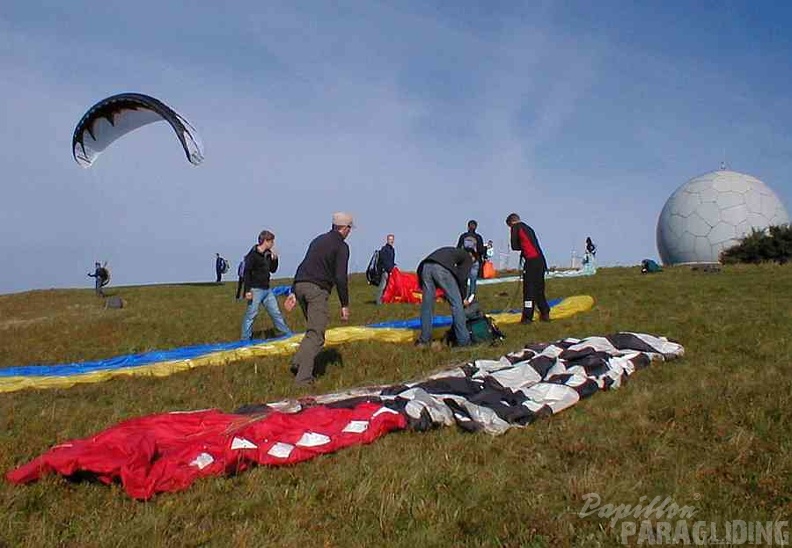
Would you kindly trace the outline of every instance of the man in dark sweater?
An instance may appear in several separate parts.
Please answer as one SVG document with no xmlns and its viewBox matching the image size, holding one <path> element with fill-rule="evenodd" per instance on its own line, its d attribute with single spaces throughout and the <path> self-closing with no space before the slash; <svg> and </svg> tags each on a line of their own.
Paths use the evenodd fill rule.
<svg viewBox="0 0 792 548">
<path fill-rule="evenodd" d="M 468 221 L 468 230 L 460 235 L 456 247 L 462 249 L 469 251 L 473 254 L 473 260 L 468 278 L 468 292 L 465 297 L 475 293 L 477 280 L 482 262 L 486 255 L 486 248 L 482 236 L 476 232 L 477 228 L 477 221 L 472 219 Z"/>
<path fill-rule="evenodd" d="M 382 273 L 380 283 L 378 287 L 378 295 L 376 303 L 379 305 L 382 304 L 382 298 L 387 285 L 390 274 L 395 265 L 395 250 L 393 245 L 395 240 L 394 234 L 388 234 L 386 238 L 386 242 L 381 248 L 379 252 L 379 265 Z"/>
<path fill-rule="evenodd" d="M 220 283 L 222 279 L 222 275 L 224 274 L 227 269 L 227 264 L 225 259 L 218 253 L 216 253 L 215 267 L 216 275 L 216 283 Z"/>
<path fill-rule="evenodd" d="M 421 322 L 421 334 L 415 346 L 426 346 L 431 343 L 435 294 L 438 287 L 444 291 L 446 300 L 452 308 L 453 327 L 458 346 L 466 346 L 471 344 L 470 336 L 466 325 L 466 318 L 464 310 L 466 303 L 463 299 L 467 292 L 468 279 L 473 259 L 471 251 L 452 247 L 445 247 L 435 250 L 418 265 L 417 273 L 422 291 Z"/>
<path fill-rule="evenodd" d="M 284 336 L 289 336 L 293 334 L 285 322 L 278 306 L 277 300 L 270 288 L 270 275 L 278 270 L 278 258 L 273 249 L 275 236 L 272 232 L 265 230 L 258 235 L 258 244 L 251 249 L 244 259 L 244 293 L 248 306 L 242 324 L 241 340 L 250 340 L 252 336 L 252 327 L 259 310 L 259 305 L 264 306 L 271 318 L 276 329 Z"/>
<path fill-rule="evenodd" d="M 341 319 L 346 322 L 349 318 L 348 266 L 349 258 L 349 248 L 345 240 L 349 235 L 353 227 L 353 218 L 349 213 L 338 212 L 333 214 L 331 230 L 315 238 L 310 244 L 305 257 L 298 267 L 293 284 L 293 293 L 287 302 L 287 309 L 299 304 L 306 318 L 306 333 L 291 361 L 291 371 L 296 374 L 295 383 L 299 385 L 311 385 L 314 380 L 313 372 L 315 358 L 324 346 L 326 329 L 329 322 L 329 310 L 328 303 L 331 290 L 335 285 L 341 305 Z"/>
<path fill-rule="evenodd" d="M 87 273 L 88 277 L 92 277 L 95 278 L 95 291 L 96 295 L 103 297 L 105 296 L 102 288 L 108 283 L 108 277 L 109 277 L 107 269 L 100 264 L 99 262 L 95 262 L 95 269 L 93 273 Z"/>
<path fill-rule="evenodd" d="M 541 321 L 550 321 L 550 308 L 545 295 L 545 280 L 544 275 L 547 270 L 546 260 L 533 229 L 521 220 L 518 214 L 512 212 L 505 220 L 510 229 L 512 250 L 520 251 L 523 262 L 523 303 L 521 323 L 532 323 L 535 307 L 539 309 Z"/>
<path fill-rule="evenodd" d="M 243 294 L 244 282 L 245 259 L 244 258 L 239 262 L 237 270 L 238 278 L 236 293 L 236 300 L 240 300 Z"/>
</svg>

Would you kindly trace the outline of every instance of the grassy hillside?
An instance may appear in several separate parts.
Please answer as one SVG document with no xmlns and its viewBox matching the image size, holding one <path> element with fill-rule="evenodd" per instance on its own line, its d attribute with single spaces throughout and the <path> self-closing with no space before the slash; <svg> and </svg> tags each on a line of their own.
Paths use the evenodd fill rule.
<svg viewBox="0 0 792 548">
<path fill-rule="evenodd" d="M 677 268 L 655 275 L 641 275 L 637 268 L 602 269 L 593 277 L 549 280 L 548 298 L 590 294 L 597 300 L 593 311 L 547 324 L 503 326 L 508 340 L 502 346 L 418 353 L 411 346 L 373 342 L 343 345 L 312 391 L 318 393 L 365 384 L 403 381 L 472 357 L 496 357 L 527 342 L 605 334 L 624 329 L 666 336 L 685 345 L 686 358 L 640 371 L 622 389 L 597 394 L 561 414 L 496 438 L 447 428 L 426 433 L 394 433 L 369 446 L 352 448 L 292 467 L 255 469 L 239 476 L 199 481 L 185 493 L 160 495 L 146 504 L 130 500 L 118 486 L 66 482 L 57 476 L 22 488 L 0 481 L 0 546 L 141 546 L 266 546 L 454 545 L 513 546 L 615 545 L 620 531 L 603 516 L 579 517 L 586 493 L 598 493 L 604 503 L 633 505 L 660 496 L 697 509 L 695 521 L 788 519 L 792 509 L 792 464 L 789 435 L 792 415 L 792 266 L 730 266 L 716 274 Z M 245 306 L 234 299 L 235 286 L 230 283 L 109 288 L 128 303 L 123 310 L 106 310 L 90 290 L 51 290 L 0 296 L 0 366 L 61 363 L 192 344 L 236 340 Z M 247 403 L 271 401 L 304 393 L 293 387 L 287 358 L 265 358 L 194 370 L 160 379 L 130 378 L 60 390 L 28 390 L 0 395 L 0 470 L 7 471 L 67 439 L 87 436 L 127 418 L 158 412 L 216 407 L 228 411 Z M 351 288 L 352 324 L 418 316 L 418 308 L 410 305 L 374 306 L 375 290 L 356 275 Z M 486 310 L 518 305 L 517 283 L 480 286 L 479 295 Z M 293 312 L 286 319 L 295 330 L 303 330 L 302 316 Z M 332 296 L 333 325 L 340 325 L 337 299 Z M 264 312 L 256 326 L 272 327 Z"/>
</svg>

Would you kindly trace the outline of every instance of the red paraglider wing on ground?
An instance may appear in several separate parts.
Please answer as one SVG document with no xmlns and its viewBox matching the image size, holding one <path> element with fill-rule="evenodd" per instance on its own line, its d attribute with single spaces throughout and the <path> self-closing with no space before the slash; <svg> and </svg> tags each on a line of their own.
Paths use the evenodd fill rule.
<svg viewBox="0 0 792 548">
<path fill-rule="evenodd" d="M 201 477 L 238 473 L 254 465 L 285 465 L 303 461 L 353 445 L 370 443 L 391 430 L 405 429 L 407 424 L 404 416 L 379 404 L 363 403 L 351 408 L 310 407 L 298 413 L 271 412 L 260 417 L 224 413 L 217 410 L 159 414 L 128 420 L 90 437 L 66 442 L 56 446 L 43 455 L 7 474 L 7 480 L 16 483 L 26 483 L 37 480 L 45 474 L 54 473 L 69 477 L 87 474 L 106 484 L 118 481 L 132 498 L 147 500 L 157 493 L 183 490 Z"/>
<path fill-rule="evenodd" d="M 382 299 L 386 303 L 410 303 L 417 304 L 422 302 L 422 292 L 416 273 L 406 272 L 399 271 L 398 267 L 394 267 L 391 272 Z M 440 299 L 444 297 L 444 292 L 437 288 L 435 298 Z"/>
</svg>

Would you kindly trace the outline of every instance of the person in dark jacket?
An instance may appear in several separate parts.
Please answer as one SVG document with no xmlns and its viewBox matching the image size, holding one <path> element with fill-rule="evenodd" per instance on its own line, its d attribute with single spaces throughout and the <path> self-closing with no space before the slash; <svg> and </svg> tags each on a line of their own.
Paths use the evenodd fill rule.
<svg viewBox="0 0 792 548">
<path fill-rule="evenodd" d="M 585 248 L 585 252 L 589 254 L 593 257 L 596 256 L 596 250 L 597 248 L 590 237 L 587 237 L 586 240 Z"/>
<path fill-rule="evenodd" d="M 512 213 L 506 217 L 506 224 L 510 229 L 512 250 L 520 251 L 523 264 L 523 303 L 521 323 L 532 323 L 535 307 L 539 309 L 541 321 L 550 321 L 550 309 L 545 294 L 545 280 L 544 275 L 547 270 L 546 260 L 534 230 L 520 219 L 519 214 Z"/>
<path fill-rule="evenodd" d="M 352 214 L 337 212 L 332 215 L 332 226 L 330 231 L 315 238 L 311 243 L 303 260 L 298 267 L 294 278 L 292 295 L 287 299 L 286 305 L 287 311 L 299 304 L 306 318 L 306 333 L 291 361 L 291 370 L 295 375 L 295 383 L 301 386 L 313 384 L 315 358 L 324 346 L 326 329 L 329 322 L 329 309 L 328 304 L 330 292 L 336 287 L 341 307 L 341 319 L 346 322 L 350 317 L 349 302 L 348 279 L 349 246 L 345 241 L 354 226 Z"/>
<path fill-rule="evenodd" d="M 222 257 L 219 253 L 216 253 L 215 267 L 216 275 L 216 283 L 220 283 L 222 279 L 222 275 L 227 271 L 228 267 L 226 259 Z"/>
<path fill-rule="evenodd" d="M 467 294 L 468 278 L 474 258 L 471 250 L 451 247 L 443 247 L 436 250 L 426 257 L 418 266 L 417 273 L 422 292 L 421 319 L 421 334 L 415 345 L 421 347 L 431 344 L 435 294 L 438 287 L 444 291 L 446 300 L 452 308 L 453 327 L 458 347 L 471 344 L 470 336 L 466 324 L 466 318 L 464 308 L 468 302 L 462 298 Z"/>
<path fill-rule="evenodd" d="M 470 251 L 473 255 L 473 261 L 468 278 L 468 292 L 466 297 L 468 297 L 476 292 L 476 283 L 478 278 L 481 265 L 486 256 L 486 248 L 482 236 L 476 232 L 477 228 L 477 220 L 468 220 L 468 230 L 460 235 L 456 247 Z"/>
<path fill-rule="evenodd" d="M 390 274 L 395 266 L 395 249 L 393 245 L 395 240 L 394 234 L 388 234 L 386 238 L 386 243 L 379 249 L 379 267 L 382 274 L 378 288 L 378 295 L 376 303 L 379 305 L 382 304 L 382 298 L 387 285 Z"/>
<path fill-rule="evenodd" d="M 105 296 L 102 288 L 107 284 L 109 275 L 108 277 L 107 269 L 102 266 L 99 262 L 95 262 L 95 268 L 93 273 L 87 273 L 88 277 L 92 277 L 95 278 L 95 292 L 97 296 L 105 297 Z"/>
<path fill-rule="evenodd" d="M 243 294 L 244 281 L 245 261 L 244 257 L 239 263 L 237 268 L 238 280 L 236 292 L 236 300 L 240 300 Z"/>
<path fill-rule="evenodd" d="M 276 330 L 286 337 L 293 334 L 284 320 L 279 308 L 277 300 L 270 287 L 270 280 L 271 274 L 276 272 L 278 267 L 278 257 L 273 249 L 275 237 L 274 233 L 264 229 L 258 236 L 258 244 L 253 247 L 245 257 L 244 262 L 244 292 L 248 305 L 242 324 L 241 340 L 250 340 L 252 336 L 252 327 L 261 305 L 266 309 L 272 320 Z"/>
</svg>

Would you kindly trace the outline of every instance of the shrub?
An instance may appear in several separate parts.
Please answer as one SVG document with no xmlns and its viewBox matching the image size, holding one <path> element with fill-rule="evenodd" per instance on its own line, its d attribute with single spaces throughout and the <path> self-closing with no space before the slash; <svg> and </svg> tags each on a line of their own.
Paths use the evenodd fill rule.
<svg viewBox="0 0 792 548">
<path fill-rule="evenodd" d="M 782 225 L 772 226 L 763 231 L 754 229 L 736 245 L 721 251 L 720 260 L 725 264 L 748 263 L 755 264 L 772 261 L 783 265 L 792 258 L 792 225 Z"/>
</svg>

